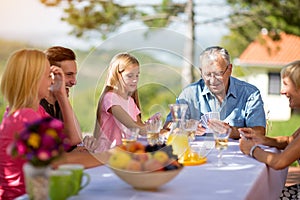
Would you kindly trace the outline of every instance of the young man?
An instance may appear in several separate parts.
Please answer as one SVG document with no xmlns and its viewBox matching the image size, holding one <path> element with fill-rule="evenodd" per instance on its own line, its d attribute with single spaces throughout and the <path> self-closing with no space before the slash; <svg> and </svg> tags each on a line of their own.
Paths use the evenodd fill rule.
<svg viewBox="0 0 300 200">
<path fill-rule="evenodd" d="M 65 79 L 65 87 L 67 96 L 69 97 L 69 90 L 72 86 L 76 85 L 77 80 L 76 79 L 77 71 L 76 56 L 74 52 L 70 49 L 64 47 L 58 46 L 53 46 L 45 51 L 47 57 L 49 61 L 51 66 L 58 66 L 63 70 Z M 59 104 L 56 97 L 52 91 L 48 97 L 41 100 L 39 105 L 43 106 L 47 113 L 48 113 L 53 117 L 58 119 L 66 123 L 74 123 L 78 131 L 74 132 L 70 138 L 71 143 L 73 146 L 72 150 L 82 141 L 82 137 L 79 124 L 76 117 L 73 112 L 73 120 L 66 121 L 63 116 L 63 111 L 64 107 Z M 56 88 L 55 84 L 59 84 L 59 80 L 56 80 L 52 86 Z"/>
<path fill-rule="evenodd" d="M 46 50 L 46 54 L 51 66 L 54 65 L 59 67 L 63 70 L 65 77 L 65 83 L 67 96 L 69 96 L 69 88 L 73 87 L 76 83 L 77 82 L 76 78 L 77 72 L 76 55 L 75 54 L 71 49 L 59 46 L 55 46 Z M 50 95 L 47 99 L 42 99 L 40 103 L 49 114 L 54 117 L 63 121 L 63 119 L 60 107 L 54 95 Z"/>
</svg>

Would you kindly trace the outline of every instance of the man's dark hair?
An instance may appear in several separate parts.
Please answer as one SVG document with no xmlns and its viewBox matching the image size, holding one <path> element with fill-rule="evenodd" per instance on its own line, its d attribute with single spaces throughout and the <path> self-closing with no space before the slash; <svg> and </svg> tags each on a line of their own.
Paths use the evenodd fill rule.
<svg viewBox="0 0 300 200">
<path fill-rule="evenodd" d="M 70 60 L 76 60 L 76 56 L 74 52 L 71 49 L 59 46 L 54 46 L 52 47 L 47 49 L 45 52 L 50 63 L 50 65 L 55 65 L 60 67 L 60 63 L 61 61 Z"/>
</svg>

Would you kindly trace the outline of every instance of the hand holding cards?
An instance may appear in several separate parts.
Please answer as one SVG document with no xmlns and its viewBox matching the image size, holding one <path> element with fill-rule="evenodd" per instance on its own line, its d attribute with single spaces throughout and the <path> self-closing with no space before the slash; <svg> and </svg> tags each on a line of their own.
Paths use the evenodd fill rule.
<svg viewBox="0 0 300 200">
<path fill-rule="evenodd" d="M 211 118 L 212 119 L 220 120 L 220 113 L 218 112 L 208 112 L 201 116 L 201 120 L 200 121 L 202 125 L 202 127 L 207 129 L 206 132 L 206 133 L 210 133 L 211 131 L 208 127 L 208 122 Z"/>
</svg>

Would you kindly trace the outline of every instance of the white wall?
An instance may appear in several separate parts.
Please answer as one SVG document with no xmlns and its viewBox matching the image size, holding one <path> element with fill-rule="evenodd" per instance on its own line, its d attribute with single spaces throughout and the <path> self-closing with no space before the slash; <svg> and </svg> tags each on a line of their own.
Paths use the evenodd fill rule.
<svg viewBox="0 0 300 200">
<path fill-rule="evenodd" d="M 247 71 L 249 72 L 247 77 L 243 78 L 246 81 L 254 85 L 260 90 L 265 107 L 266 115 L 268 112 L 268 119 L 274 121 L 282 121 L 289 120 L 291 115 L 291 110 L 289 106 L 289 102 L 287 98 L 285 96 L 281 95 L 268 95 L 268 70 L 263 68 L 255 69 L 251 68 L 251 72 L 249 68 Z"/>
</svg>

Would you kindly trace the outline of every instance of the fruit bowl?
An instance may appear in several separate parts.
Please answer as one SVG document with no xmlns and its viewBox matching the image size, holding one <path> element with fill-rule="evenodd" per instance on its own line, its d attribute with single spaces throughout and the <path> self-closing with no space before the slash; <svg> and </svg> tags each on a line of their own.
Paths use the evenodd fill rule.
<svg viewBox="0 0 300 200">
<path fill-rule="evenodd" d="M 110 150 L 110 155 L 107 162 L 107 166 L 120 178 L 127 183 L 137 189 L 146 189 L 151 190 L 156 189 L 162 185 L 168 182 L 176 176 L 183 169 L 183 165 L 178 162 L 178 157 L 173 154 L 173 149 L 171 145 L 162 144 L 160 145 L 144 145 L 138 142 L 135 142 L 124 145 L 122 145 Z"/>
<path fill-rule="evenodd" d="M 181 171 L 183 168 L 182 166 L 181 168 L 172 170 L 165 171 L 145 172 L 135 172 L 127 171 L 111 168 L 110 168 L 117 176 L 128 184 L 132 186 L 133 188 L 143 190 L 155 190 L 159 188 L 161 186 L 167 183 L 177 176 Z"/>
</svg>

